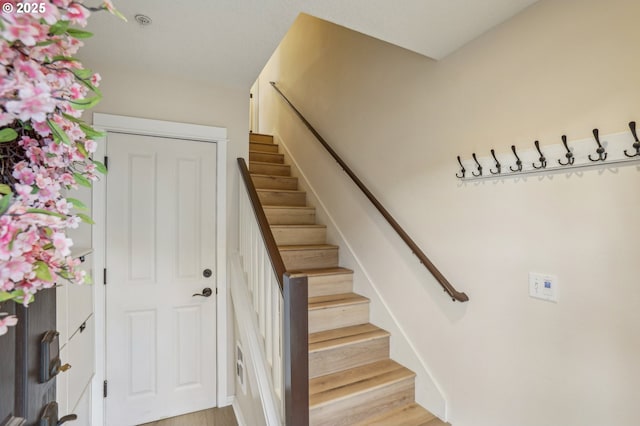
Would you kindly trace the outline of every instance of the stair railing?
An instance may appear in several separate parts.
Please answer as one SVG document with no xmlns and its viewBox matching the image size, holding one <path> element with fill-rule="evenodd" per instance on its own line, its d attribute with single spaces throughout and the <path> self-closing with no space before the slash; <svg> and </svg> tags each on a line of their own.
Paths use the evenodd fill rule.
<svg viewBox="0 0 640 426">
<path fill-rule="evenodd" d="M 268 363 L 271 367 L 270 373 L 275 393 L 282 405 L 285 425 L 309 425 L 308 330 L 308 284 L 306 275 L 287 272 L 244 159 L 237 159 L 244 186 L 240 184 L 239 215 L 239 243 L 243 269 L 246 275 L 248 287 L 258 321 L 258 325 Z"/>
<path fill-rule="evenodd" d="M 329 153 L 345 172 L 376 208 L 400 237 L 409 247 L 413 253 L 419 260 L 430 272 L 442 287 L 445 292 L 451 296 L 453 301 L 467 302 L 469 299 L 465 293 L 457 291 L 452 285 L 429 259 L 386 209 L 326 141 L 300 112 L 291 102 L 277 86 L 275 82 L 269 82 L 272 86 L 285 101 L 320 143 Z"/>
</svg>

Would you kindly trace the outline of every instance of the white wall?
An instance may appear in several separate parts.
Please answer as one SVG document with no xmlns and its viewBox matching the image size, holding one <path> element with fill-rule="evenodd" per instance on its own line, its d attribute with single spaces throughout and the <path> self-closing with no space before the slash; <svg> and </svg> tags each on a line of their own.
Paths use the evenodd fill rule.
<svg viewBox="0 0 640 426">
<path fill-rule="evenodd" d="M 285 142 L 400 323 L 441 386 L 449 406 L 449 421 L 455 426 L 556 426 L 637 425 L 637 385 L 640 381 L 640 332 L 640 292 L 637 285 L 640 193 L 640 167 L 632 166 L 541 178 L 535 177 L 461 185 L 454 176 L 457 171 L 456 155 L 508 151 L 511 143 L 529 150 L 537 138 L 544 144 L 558 144 L 563 133 L 573 140 L 588 137 L 595 126 L 604 134 L 624 131 L 629 120 L 640 120 L 640 56 L 636 55 L 640 41 L 640 3 L 629 0 L 544 0 L 443 60 L 437 62 L 337 26 L 301 15 L 260 76 L 260 132 L 277 132 Z M 268 80 L 277 80 L 284 91 L 360 176 L 453 284 L 471 297 L 467 304 L 452 303 L 433 279 L 268 86 Z M 528 298 L 528 271 L 556 274 L 560 280 L 560 302 L 555 304 Z M 362 276 L 356 276 L 356 289 L 367 289 Z"/>
</svg>

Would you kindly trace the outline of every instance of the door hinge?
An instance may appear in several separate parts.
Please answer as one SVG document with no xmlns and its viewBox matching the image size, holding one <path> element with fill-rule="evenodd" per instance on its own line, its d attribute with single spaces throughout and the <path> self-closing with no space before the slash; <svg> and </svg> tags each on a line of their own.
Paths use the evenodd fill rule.
<svg viewBox="0 0 640 426">
<path fill-rule="evenodd" d="M 103 270 L 103 285 L 106 285 L 107 283 L 107 270 L 105 267 Z"/>
<path fill-rule="evenodd" d="M 251 92 L 250 94 L 250 99 L 254 98 L 253 97 L 253 95 Z"/>
<path fill-rule="evenodd" d="M 108 383 L 106 379 L 103 383 L 103 398 L 106 398 L 108 393 L 107 389 L 108 387 Z"/>
<path fill-rule="evenodd" d="M 106 169 L 108 170 L 109 157 L 107 156 L 105 156 L 104 159 L 104 164 Z"/>
</svg>

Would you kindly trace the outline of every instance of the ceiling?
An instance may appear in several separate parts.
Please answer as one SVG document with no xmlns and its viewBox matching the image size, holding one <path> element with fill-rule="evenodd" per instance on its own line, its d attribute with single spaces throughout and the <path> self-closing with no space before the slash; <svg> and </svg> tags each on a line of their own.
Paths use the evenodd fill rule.
<svg viewBox="0 0 640 426">
<path fill-rule="evenodd" d="M 95 33 L 80 52 L 80 58 L 98 71 L 103 67 L 117 67 L 130 72 L 154 72 L 162 75 L 205 82 L 213 82 L 217 85 L 249 88 L 298 15 L 306 13 L 355 30 L 435 59 L 442 58 L 494 26 L 508 19 L 537 0 L 251 0 L 114 0 L 115 5 L 130 21 L 125 23 L 106 13 L 97 13 L 92 16 L 87 29 Z M 132 17 L 139 13 L 147 15 L 153 19 L 152 25 L 142 28 Z"/>
</svg>

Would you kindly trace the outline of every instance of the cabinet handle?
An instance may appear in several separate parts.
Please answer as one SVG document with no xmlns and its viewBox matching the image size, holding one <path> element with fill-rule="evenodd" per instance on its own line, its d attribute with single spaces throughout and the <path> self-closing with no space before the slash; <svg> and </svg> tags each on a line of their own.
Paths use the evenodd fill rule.
<svg viewBox="0 0 640 426">
<path fill-rule="evenodd" d="M 68 421 L 76 421 L 78 416 L 74 414 L 70 414 L 68 415 L 67 415 L 58 420 L 57 425 L 58 426 L 59 426 L 67 422 Z"/>
</svg>

